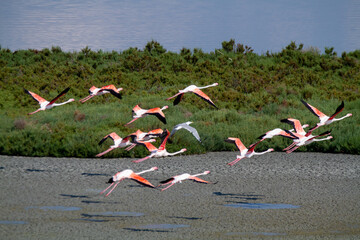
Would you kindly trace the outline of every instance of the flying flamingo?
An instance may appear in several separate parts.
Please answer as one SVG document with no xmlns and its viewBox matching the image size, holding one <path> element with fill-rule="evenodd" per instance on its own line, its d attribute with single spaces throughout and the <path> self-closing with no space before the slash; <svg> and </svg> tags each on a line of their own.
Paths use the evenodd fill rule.
<svg viewBox="0 0 360 240">
<path fill-rule="evenodd" d="M 241 141 L 239 138 L 228 137 L 225 141 L 231 143 L 235 144 L 236 146 L 240 151 L 240 155 L 237 155 L 237 158 L 233 161 L 227 164 L 231 166 L 233 165 L 239 161 L 245 158 L 249 158 L 253 156 L 254 155 L 261 155 L 270 152 L 274 151 L 275 150 L 271 148 L 263 152 L 255 152 L 254 150 L 257 144 L 258 144 L 262 141 L 259 141 L 249 146 L 249 149 L 245 147 L 245 146 Z"/>
<path fill-rule="evenodd" d="M 218 108 L 217 107 L 207 95 L 199 89 L 202 89 L 219 85 L 217 83 L 216 83 L 202 87 L 198 87 L 194 85 L 191 85 L 182 90 L 179 90 L 179 92 L 173 96 L 165 100 L 169 100 L 175 97 L 176 97 L 173 104 L 176 105 L 181 101 L 184 94 L 184 93 L 191 92 L 192 92 L 203 99 L 216 108 Z"/>
<path fill-rule="evenodd" d="M 109 179 L 108 183 L 111 183 L 111 185 L 101 192 L 100 195 L 107 191 L 110 187 L 114 185 L 114 187 L 104 196 L 108 196 L 116 187 L 120 182 L 127 178 L 132 180 L 136 181 L 141 184 L 148 187 L 154 188 L 154 187 L 148 180 L 138 175 L 140 175 L 147 172 L 154 171 L 158 169 L 157 167 L 153 167 L 149 169 L 141 172 L 135 173 L 134 174 L 133 170 L 129 169 L 124 170 L 115 174 L 114 176 Z"/>
<path fill-rule="evenodd" d="M 199 174 L 191 175 L 187 173 L 181 174 L 160 182 L 161 184 L 156 187 L 158 187 L 169 184 L 170 185 L 160 190 L 163 191 L 167 189 L 176 183 L 180 182 L 180 183 L 185 180 L 191 180 L 202 183 L 207 183 L 205 184 L 211 183 L 197 177 L 198 176 L 202 175 L 206 175 L 210 173 L 210 171 L 206 171 L 204 172 Z"/>
<path fill-rule="evenodd" d="M 143 109 L 138 106 L 140 105 L 136 105 L 133 109 L 132 111 L 133 115 L 133 119 L 125 125 L 128 125 L 138 119 L 142 117 L 144 117 L 148 115 L 153 115 L 155 116 L 161 121 L 165 124 L 166 124 L 166 120 L 165 115 L 162 111 L 168 108 L 168 106 L 165 106 L 161 108 L 157 107 L 157 108 L 148 109 Z"/>
<path fill-rule="evenodd" d="M 171 132 L 169 138 L 172 138 L 170 137 L 176 133 L 174 132 L 176 132 L 181 129 L 185 129 L 191 133 L 192 133 L 195 138 L 201 143 L 201 140 L 199 135 L 196 129 L 190 126 L 191 122 L 192 123 L 194 122 L 189 121 L 188 122 L 182 123 L 175 126 L 174 127 Z"/>
<path fill-rule="evenodd" d="M 171 156 L 185 152 L 188 149 L 184 148 L 179 151 L 172 153 L 167 152 L 166 148 L 166 143 L 170 133 L 167 129 L 166 131 L 167 135 L 163 139 L 161 144 L 158 149 L 152 144 L 149 142 L 144 142 L 140 141 L 137 143 L 144 145 L 151 153 L 150 155 L 141 159 L 132 162 L 138 163 L 150 158 L 155 157 L 162 157 Z"/>
<path fill-rule="evenodd" d="M 313 114 L 319 118 L 320 122 L 316 124 L 316 126 L 311 130 L 314 130 L 320 127 L 321 126 L 327 125 L 333 123 L 331 122 L 339 121 L 345 118 L 352 116 L 352 115 L 353 114 L 349 113 L 344 116 L 340 118 L 335 118 L 344 108 L 344 104 L 343 100 L 342 102 L 338 107 L 333 115 L 329 116 L 326 115 L 320 111 L 318 109 L 307 103 L 303 100 L 300 101 L 313 113 Z"/>
<path fill-rule="evenodd" d="M 293 138 L 293 143 L 287 147 L 282 150 L 286 151 L 288 153 L 292 152 L 301 146 L 309 144 L 312 142 L 316 141 L 320 141 L 329 140 L 333 138 L 332 136 L 328 136 L 331 132 L 327 131 L 316 136 L 312 135 L 312 132 L 315 128 L 310 129 L 308 132 L 305 132 L 301 125 L 300 121 L 296 119 L 290 118 L 286 119 L 282 119 L 281 122 L 287 123 L 292 125 L 294 127 L 295 131 L 296 132 L 288 132 Z M 324 138 L 320 139 L 315 139 L 322 136 L 327 136 L 329 137 Z"/>
<path fill-rule="evenodd" d="M 38 95 L 32 92 L 25 89 L 24 88 L 25 93 L 29 94 L 30 95 L 40 104 L 40 108 L 34 112 L 28 113 L 30 115 L 38 112 L 41 111 L 53 108 L 53 107 L 63 105 L 76 100 L 72 99 L 69 99 L 68 101 L 61 103 L 55 103 L 58 99 L 64 95 L 69 91 L 70 87 L 68 87 L 59 94 L 53 99 L 50 102 L 46 100 Z"/>
<path fill-rule="evenodd" d="M 80 100 L 78 100 L 82 103 L 83 103 L 95 96 L 99 96 L 108 93 L 110 93 L 121 100 L 122 97 L 120 93 L 123 89 L 124 88 L 117 88 L 113 85 L 108 85 L 100 88 L 93 86 L 89 89 L 89 93 L 90 95 Z"/>
<path fill-rule="evenodd" d="M 148 132 L 142 132 L 142 131 L 138 129 L 136 132 L 132 133 L 127 136 L 128 137 L 131 139 L 131 145 L 125 149 L 128 151 L 135 147 L 138 143 L 139 141 L 144 142 L 155 142 L 156 140 L 152 138 L 158 137 L 162 134 L 163 130 L 161 129 L 155 129 Z"/>
<path fill-rule="evenodd" d="M 96 155 L 96 157 L 100 157 L 105 154 L 111 151 L 116 148 L 123 148 L 133 144 L 130 141 L 130 137 L 122 138 L 118 136 L 115 132 L 112 132 L 104 137 L 99 143 L 100 146 L 106 139 L 110 138 L 114 141 L 114 145 L 111 146 L 105 151 Z"/>
</svg>

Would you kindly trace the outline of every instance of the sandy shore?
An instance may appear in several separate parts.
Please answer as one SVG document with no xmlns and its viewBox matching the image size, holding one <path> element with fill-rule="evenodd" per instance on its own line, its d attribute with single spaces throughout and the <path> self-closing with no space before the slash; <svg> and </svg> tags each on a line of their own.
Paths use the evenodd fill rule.
<svg viewBox="0 0 360 240">
<path fill-rule="evenodd" d="M 170 158 L 150 159 L 138 164 L 130 162 L 134 159 L 82 159 L 60 158 L 36 158 L 0 156 L 0 183 L 1 187 L 0 224 L 1 239 L 262 239 L 266 238 L 297 239 L 360 239 L 360 156 L 351 155 L 313 153 L 274 153 L 242 160 L 232 167 L 225 164 L 235 159 L 236 152 L 214 152 L 202 155 L 178 156 Z M 209 170 L 211 174 L 200 177 L 217 184 L 202 184 L 189 181 L 176 184 L 165 191 L 145 187 L 130 180 L 125 180 L 107 197 L 98 194 L 107 187 L 107 180 L 118 171 L 129 168 L 136 172 L 147 169 L 156 165 L 160 170 L 141 175 L 155 185 L 172 176 L 187 172 L 193 174 Z"/>
</svg>

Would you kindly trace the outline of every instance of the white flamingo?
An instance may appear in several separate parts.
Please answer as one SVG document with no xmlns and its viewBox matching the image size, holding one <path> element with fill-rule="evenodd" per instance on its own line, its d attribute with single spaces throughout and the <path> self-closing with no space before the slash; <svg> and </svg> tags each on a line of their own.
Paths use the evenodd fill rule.
<svg viewBox="0 0 360 240">
<path fill-rule="evenodd" d="M 249 148 L 246 148 L 239 138 L 228 137 L 225 141 L 231 143 L 235 144 L 238 149 L 239 149 L 240 153 L 235 160 L 227 164 L 231 166 L 233 165 L 239 161 L 245 158 L 249 158 L 253 156 L 254 155 L 261 155 L 270 152 L 274 151 L 275 150 L 271 148 L 265 151 L 261 152 L 255 152 L 254 150 L 257 144 L 258 144 L 262 141 L 261 140 L 249 146 Z"/>
<path fill-rule="evenodd" d="M 120 93 L 123 89 L 124 88 L 117 88 L 113 85 L 108 85 L 100 88 L 93 86 L 89 89 L 89 95 L 86 97 L 80 100 L 78 100 L 82 103 L 83 103 L 95 96 L 99 96 L 105 94 L 110 93 L 121 100 L 122 97 Z"/>
<path fill-rule="evenodd" d="M 112 132 L 104 137 L 99 143 L 100 146 L 106 139 L 110 138 L 114 141 L 114 145 L 110 146 L 108 149 L 103 152 L 96 155 L 96 157 L 100 157 L 105 154 L 117 148 L 122 148 L 126 147 L 130 145 L 131 146 L 132 144 L 130 140 L 132 138 L 128 137 L 124 138 L 124 139 L 120 137 L 114 132 Z"/>
<path fill-rule="evenodd" d="M 316 126 L 311 130 L 314 130 L 322 126 L 331 124 L 332 122 L 339 121 L 348 117 L 350 117 L 353 115 L 350 113 L 346 114 L 346 115 L 340 118 L 335 118 L 344 108 L 344 101 L 339 105 L 335 112 L 335 113 L 330 116 L 325 115 L 325 114 L 316 108 L 309 104 L 303 100 L 300 101 L 314 114 L 314 115 L 318 117 L 320 122 L 316 124 Z"/>
<path fill-rule="evenodd" d="M 45 110 L 50 109 L 56 106 L 60 106 L 71 102 L 75 101 L 74 99 L 70 99 L 62 103 L 55 103 L 58 99 L 64 95 L 69 91 L 70 87 L 68 87 L 59 94 L 53 99 L 50 101 L 48 101 L 37 94 L 25 89 L 24 88 L 25 93 L 29 94 L 31 96 L 39 103 L 40 107 L 39 109 L 33 112 L 29 113 L 30 115 L 36 113 L 40 111 L 44 111 Z"/>
<path fill-rule="evenodd" d="M 163 139 L 161 144 L 158 149 L 152 144 L 149 142 L 145 142 L 139 141 L 138 144 L 141 144 L 145 146 L 151 153 L 149 156 L 142 158 L 138 160 L 133 161 L 133 162 L 138 163 L 150 158 L 156 157 L 162 157 L 173 156 L 184 152 L 188 149 L 184 148 L 179 151 L 171 153 L 167 152 L 166 148 L 166 143 L 170 133 L 167 129 L 166 131 L 167 135 Z"/>
<path fill-rule="evenodd" d="M 165 106 L 161 108 L 157 107 L 158 108 L 147 109 L 143 109 L 138 106 L 140 105 L 136 105 L 133 109 L 132 111 L 133 115 L 133 119 L 125 125 L 128 125 L 138 119 L 144 117 L 148 115 L 153 115 L 155 116 L 161 121 L 165 124 L 166 124 L 166 120 L 165 115 L 162 111 L 168 108 L 168 106 Z"/>
<path fill-rule="evenodd" d="M 115 174 L 112 178 L 109 179 L 108 183 L 111 183 L 111 185 L 101 192 L 100 195 L 107 191 L 110 187 L 114 185 L 114 187 L 105 195 L 107 196 L 113 191 L 120 182 L 127 178 L 132 180 L 136 181 L 141 184 L 148 187 L 154 188 L 154 187 L 148 180 L 138 175 L 140 175 L 147 172 L 154 171 L 158 169 L 157 167 L 151 167 L 153 168 L 136 173 L 133 172 L 133 170 L 129 169 L 124 170 Z"/>
<path fill-rule="evenodd" d="M 198 182 L 207 184 L 211 182 L 209 182 L 199 178 L 197 177 L 201 175 L 206 175 L 210 173 L 210 171 L 205 171 L 205 172 L 193 175 L 186 173 L 172 177 L 166 180 L 160 182 L 161 184 L 156 187 L 158 187 L 169 184 L 170 185 L 160 190 L 163 191 L 167 189 L 176 183 L 180 183 L 185 180 L 192 180 Z"/>
<path fill-rule="evenodd" d="M 184 94 L 188 92 L 192 92 L 203 99 L 216 108 L 218 108 L 217 107 L 209 97 L 203 92 L 199 89 L 209 88 L 207 87 L 213 87 L 218 85 L 218 83 L 215 83 L 213 84 L 201 87 L 199 87 L 195 85 L 191 85 L 182 90 L 179 90 L 179 92 L 173 96 L 169 98 L 166 99 L 169 100 L 175 97 L 176 97 L 173 104 L 176 105 L 181 101 Z"/>
</svg>

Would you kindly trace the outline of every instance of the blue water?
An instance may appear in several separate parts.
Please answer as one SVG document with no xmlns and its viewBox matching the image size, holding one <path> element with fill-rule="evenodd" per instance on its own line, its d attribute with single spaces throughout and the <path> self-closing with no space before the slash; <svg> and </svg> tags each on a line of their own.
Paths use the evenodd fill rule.
<svg viewBox="0 0 360 240">
<path fill-rule="evenodd" d="M 190 225 L 178 224 L 148 224 L 150 225 L 146 225 L 138 226 L 137 229 L 170 229 L 179 228 L 190 227 Z"/>
<path fill-rule="evenodd" d="M 325 47 L 334 47 L 336 52 L 340 54 L 344 51 L 353 51 L 360 48 L 360 0 L 307 0 L 297 1 L 275 0 L 229 0 L 225 1 L 207 0 L 173 0 L 169 1 L 161 0 L 99 0 L 95 1 L 79 0 L 66 0 L 62 1 L 54 0 L 2 0 L 0 11 L 0 46 L 12 50 L 32 48 L 36 49 L 51 48 L 51 46 L 60 46 L 64 51 L 80 50 L 86 46 L 94 50 L 121 51 L 133 46 L 143 49 L 148 41 L 157 40 L 166 50 L 178 52 L 184 47 L 191 49 L 200 48 L 207 53 L 221 47 L 221 42 L 235 39 L 236 43 L 246 44 L 253 48 L 255 52 L 261 54 L 267 51 L 278 52 L 292 41 L 303 43 L 305 48 L 314 47 L 323 52 Z"/>
<path fill-rule="evenodd" d="M 47 210 L 64 211 L 74 211 L 81 210 L 81 208 L 79 207 L 74 207 L 58 206 L 43 206 L 35 207 L 31 206 L 33 207 L 29 207 L 25 208 L 28 210 L 29 209 L 36 209 Z"/>
<path fill-rule="evenodd" d="M 255 209 L 295 209 L 300 207 L 300 206 L 288 204 L 280 204 L 262 203 L 238 203 L 234 204 L 225 204 L 225 206 L 230 207 L 236 208 Z"/>
<path fill-rule="evenodd" d="M 21 225 L 26 224 L 29 222 L 21 221 L 12 221 L 4 220 L 0 220 L 0 226 L 1 224 L 8 225 Z"/>
</svg>

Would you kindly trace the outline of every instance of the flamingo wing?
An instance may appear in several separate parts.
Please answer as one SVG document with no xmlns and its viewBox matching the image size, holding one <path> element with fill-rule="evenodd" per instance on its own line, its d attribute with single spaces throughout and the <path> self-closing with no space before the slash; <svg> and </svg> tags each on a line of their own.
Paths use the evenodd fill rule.
<svg viewBox="0 0 360 240">
<path fill-rule="evenodd" d="M 192 92 L 199 96 L 200 97 L 204 100 L 206 101 L 213 106 L 218 109 L 218 108 L 206 94 L 199 89 L 197 88 L 192 91 Z"/>
<path fill-rule="evenodd" d="M 258 144 L 262 141 L 261 140 L 249 146 L 248 152 L 253 152 L 257 144 Z"/>
<path fill-rule="evenodd" d="M 150 109 L 145 113 L 148 115 L 154 115 L 161 121 L 165 124 L 167 123 L 166 120 L 165 115 L 161 110 L 160 108 L 152 108 L 154 109 Z"/>
<path fill-rule="evenodd" d="M 338 107 L 333 115 L 332 114 L 328 120 L 333 120 L 331 119 L 335 118 L 335 116 L 339 114 L 344 108 L 344 101 L 342 101 L 342 102 L 339 107 Z"/>
<path fill-rule="evenodd" d="M 47 100 L 41 97 L 37 94 L 25 89 L 24 87 L 25 94 L 26 93 L 30 95 L 30 96 L 40 104 L 47 101 Z"/>
<path fill-rule="evenodd" d="M 174 101 L 173 104 L 174 105 L 175 105 L 179 104 L 183 97 L 184 93 L 182 93 L 178 95 L 177 96 Z"/>
<path fill-rule="evenodd" d="M 112 138 L 114 142 L 115 141 L 119 139 L 121 138 L 114 132 L 111 133 L 107 135 L 102 139 L 100 141 L 98 145 L 100 145 L 108 138 Z"/>
<path fill-rule="evenodd" d="M 197 177 L 189 177 L 189 179 L 194 181 L 207 184 L 211 182 L 209 182 L 204 180 Z"/>
<path fill-rule="evenodd" d="M 148 187 L 155 188 L 149 181 L 142 177 L 134 173 L 133 172 L 130 176 L 131 179 L 136 181 L 141 184 Z"/>
<path fill-rule="evenodd" d="M 241 152 L 247 151 L 247 149 L 244 144 L 243 144 L 239 138 L 237 138 L 230 137 L 224 141 L 227 142 L 235 144 L 236 146 L 240 151 Z"/>
<path fill-rule="evenodd" d="M 170 135 L 170 133 L 166 128 L 166 135 L 162 140 L 161 144 L 158 149 L 160 151 L 161 151 L 165 150 L 166 144 L 168 139 Z"/>
<path fill-rule="evenodd" d="M 67 93 L 70 89 L 70 87 L 69 87 L 64 90 L 53 99 L 52 99 L 48 105 L 50 105 L 54 103 L 56 101 L 61 97 Z"/>
<path fill-rule="evenodd" d="M 316 108 L 309 104 L 303 100 L 300 101 L 306 106 L 304 107 L 306 107 L 316 116 L 319 118 L 322 118 L 327 116 Z"/>
<path fill-rule="evenodd" d="M 108 91 L 114 96 L 120 99 L 122 99 L 122 95 L 119 92 L 114 85 L 108 85 L 103 87 L 102 86 L 101 91 L 103 90 L 107 90 Z"/>
<path fill-rule="evenodd" d="M 175 180 L 175 179 L 176 178 L 172 177 L 171 178 L 164 180 L 159 183 L 164 184 L 166 184 L 171 182 Z"/>
<path fill-rule="evenodd" d="M 290 124 L 291 125 L 292 125 L 295 130 L 295 132 L 300 134 L 305 135 L 306 133 L 303 128 L 299 120 L 291 118 L 287 118 L 289 119 L 282 119 L 281 122 Z"/>
</svg>

